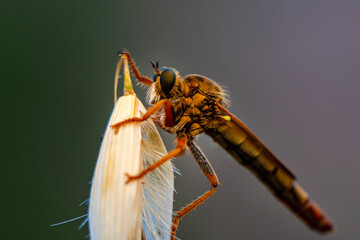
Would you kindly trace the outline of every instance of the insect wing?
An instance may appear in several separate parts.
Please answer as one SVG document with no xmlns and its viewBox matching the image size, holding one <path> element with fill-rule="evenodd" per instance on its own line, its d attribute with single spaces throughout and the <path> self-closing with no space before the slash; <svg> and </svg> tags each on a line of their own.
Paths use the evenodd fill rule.
<svg viewBox="0 0 360 240">
<path fill-rule="evenodd" d="M 333 227 L 329 219 L 325 216 L 323 212 L 317 204 L 311 200 L 305 190 L 296 182 L 294 174 L 283 164 L 277 158 L 255 135 L 242 121 L 237 118 L 226 109 L 219 104 L 220 110 L 229 115 L 232 119 L 227 122 L 226 127 L 218 130 L 212 137 L 216 141 L 238 161 L 258 177 L 261 182 L 287 207 L 292 211 L 311 228 L 324 233 L 332 231 Z"/>
</svg>

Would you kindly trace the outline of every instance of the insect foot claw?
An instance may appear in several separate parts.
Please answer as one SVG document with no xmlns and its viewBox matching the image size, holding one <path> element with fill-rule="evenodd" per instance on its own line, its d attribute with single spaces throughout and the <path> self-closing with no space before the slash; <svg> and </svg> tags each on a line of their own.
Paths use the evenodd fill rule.
<svg viewBox="0 0 360 240">
<path fill-rule="evenodd" d="M 116 124 L 114 125 L 109 126 L 113 129 L 115 129 L 115 133 L 116 135 L 119 131 L 119 126 L 117 126 Z"/>
<path fill-rule="evenodd" d="M 142 175 L 132 176 L 127 173 L 124 174 L 126 175 L 128 179 L 126 180 L 126 184 L 130 183 L 132 181 L 142 178 Z"/>
<path fill-rule="evenodd" d="M 117 54 L 119 57 L 125 56 L 127 58 L 131 57 L 130 56 L 128 52 L 124 51 L 118 51 Z"/>
</svg>

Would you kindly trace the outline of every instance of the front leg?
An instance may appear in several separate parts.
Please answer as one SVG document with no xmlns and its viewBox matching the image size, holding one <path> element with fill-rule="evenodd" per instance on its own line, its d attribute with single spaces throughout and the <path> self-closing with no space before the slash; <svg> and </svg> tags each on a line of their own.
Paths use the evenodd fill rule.
<svg viewBox="0 0 360 240">
<path fill-rule="evenodd" d="M 153 84 L 154 82 L 153 80 L 145 76 L 141 75 L 141 74 L 136 66 L 135 62 L 132 59 L 129 52 L 119 52 L 118 54 L 121 56 L 125 56 L 127 58 L 131 68 L 135 76 L 138 80 L 139 81 L 144 84 L 149 86 Z"/>
<path fill-rule="evenodd" d="M 164 106 L 165 122 L 165 127 L 172 127 L 174 124 L 174 118 L 173 113 L 172 106 L 169 100 L 167 99 L 163 99 L 158 102 L 149 109 L 148 110 L 143 116 L 139 118 L 135 117 L 136 118 L 130 118 L 117 123 L 110 126 L 115 130 L 116 135 L 118 132 L 120 127 L 125 124 L 135 122 L 140 122 L 145 121 L 150 117 L 156 112 L 159 111 L 162 106 Z"/>
<path fill-rule="evenodd" d="M 140 122 L 145 121 L 153 115 L 157 111 L 163 106 L 164 107 L 165 121 L 165 127 L 172 127 L 174 124 L 174 119 L 172 107 L 171 102 L 167 99 L 163 99 L 150 108 L 142 117 L 138 118 L 137 117 L 124 120 L 113 125 L 111 125 L 111 128 L 115 129 L 115 134 L 118 134 L 119 128 L 125 124 L 136 122 Z M 145 175 L 170 159 L 176 157 L 184 152 L 187 139 L 185 138 L 180 138 L 177 142 L 177 148 L 169 153 L 161 159 L 141 172 L 135 176 L 131 176 L 126 173 L 128 179 L 126 183 L 128 183 L 133 180 L 142 178 Z"/>
</svg>

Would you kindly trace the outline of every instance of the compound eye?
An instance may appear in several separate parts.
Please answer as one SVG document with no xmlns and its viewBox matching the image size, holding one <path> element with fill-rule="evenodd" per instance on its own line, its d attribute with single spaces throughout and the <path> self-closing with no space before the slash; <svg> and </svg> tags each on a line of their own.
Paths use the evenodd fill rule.
<svg viewBox="0 0 360 240">
<path fill-rule="evenodd" d="M 163 71 L 160 76 L 160 84 L 163 91 L 166 95 L 168 95 L 172 89 L 175 83 L 176 79 L 176 75 L 174 71 L 174 70 L 168 68 L 168 69 L 163 70 Z"/>
</svg>

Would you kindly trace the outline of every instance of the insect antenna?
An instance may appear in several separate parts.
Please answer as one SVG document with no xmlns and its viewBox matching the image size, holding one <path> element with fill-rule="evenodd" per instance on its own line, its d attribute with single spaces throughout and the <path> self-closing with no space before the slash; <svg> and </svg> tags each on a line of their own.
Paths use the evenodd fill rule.
<svg viewBox="0 0 360 240">
<path fill-rule="evenodd" d="M 160 73 L 158 69 L 159 65 L 159 63 L 157 60 L 156 64 L 152 61 L 150 59 L 150 64 L 151 62 L 152 66 L 154 69 L 157 75 L 160 75 Z"/>
</svg>

